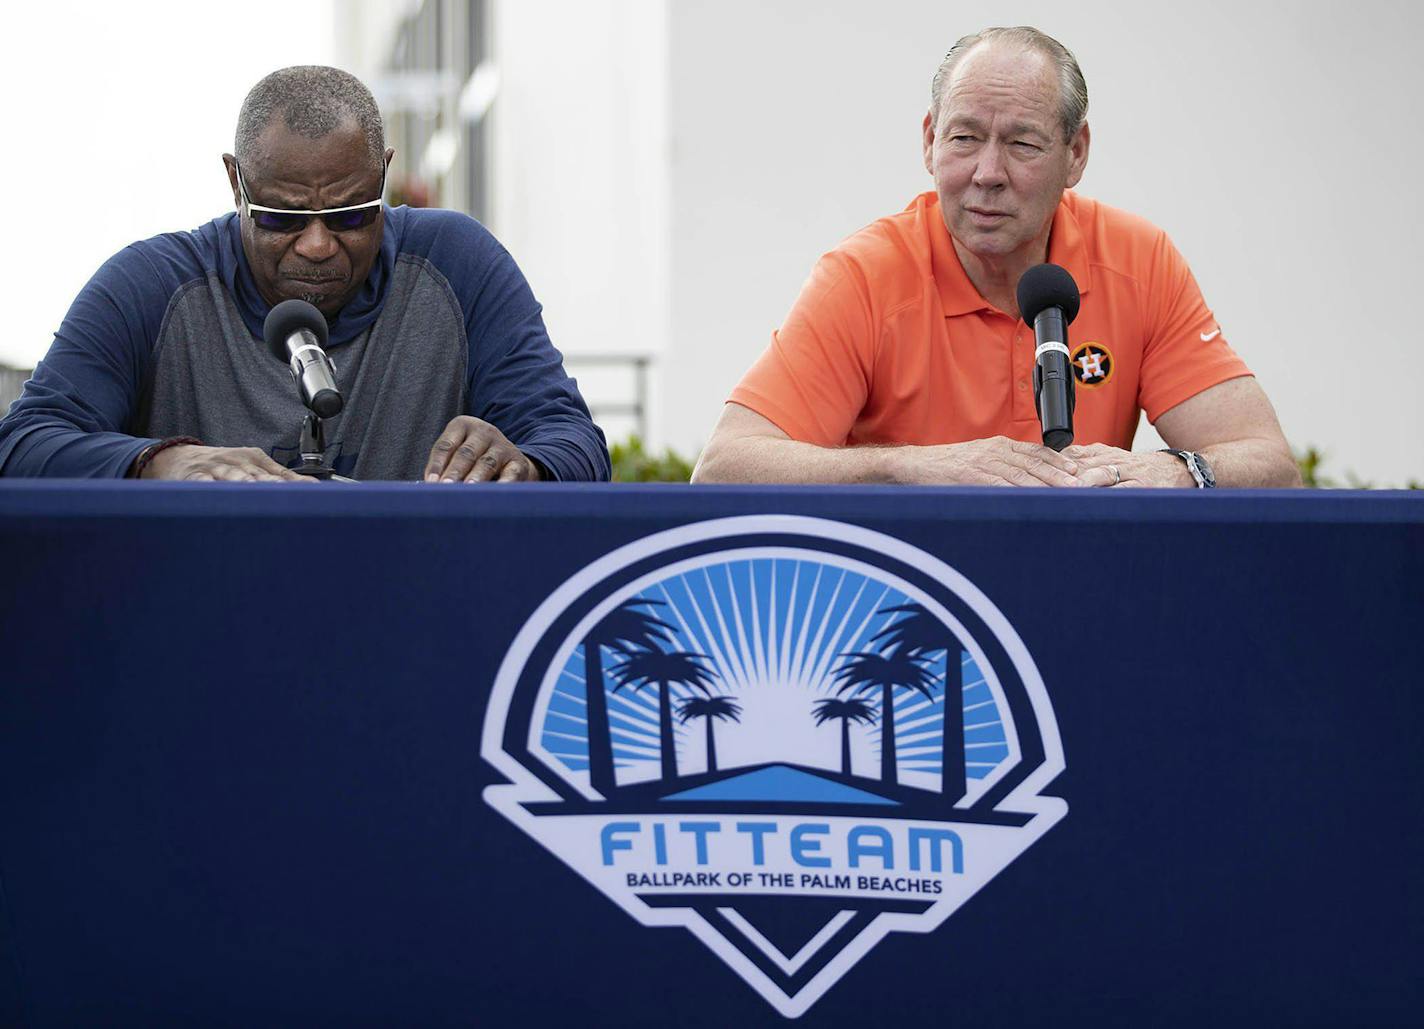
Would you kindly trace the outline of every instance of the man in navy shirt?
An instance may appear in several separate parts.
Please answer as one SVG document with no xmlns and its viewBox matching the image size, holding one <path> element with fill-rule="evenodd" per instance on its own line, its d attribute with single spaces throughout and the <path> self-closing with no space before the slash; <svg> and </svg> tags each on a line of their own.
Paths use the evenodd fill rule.
<svg viewBox="0 0 1424 1029">
<path fill-rule="evenodd" d="M 345 404 L 325 425 L 327 461 L 338 473 L 360 479 L 422 479 L 433 482 L 608 479 L 610 468 L 604 439 L 547 336 L 538 304 L 510 254 L 476 221 L 457 212 L 385 207 L 380 201 L 390 160 L 378 109 L 368 90 L 350 74 L 329 67 L 295 67 L 272 73 L 255 86 L 242 105 L 233 153 L 223 157 L 237 210 L 191 232 L 169 234 L 131 245 L 107 262 L 82 290 L 20 399 L 0 425 L 0 475 L 310 481 L 295 473 L 304 408 L 287 369 L 262 343 L 262 323 L 273 305 L 296 297 L 314 304 L 328 320 L 330 354 Z"/>
</svg>

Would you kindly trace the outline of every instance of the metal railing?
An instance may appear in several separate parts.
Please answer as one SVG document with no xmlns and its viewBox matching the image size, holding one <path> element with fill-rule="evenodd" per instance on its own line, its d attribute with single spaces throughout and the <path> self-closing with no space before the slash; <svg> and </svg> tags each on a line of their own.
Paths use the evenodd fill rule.
<svg viewBox="0 0 1424 1029">
<path fill-rule="evenodd" d="M 595 421 L 601 425 L 606 418 L 631 418 L 634 433 L 645 441 L 648 437 L 649 419 L 649 370 L 655 355 L 640 353 L 599 352 L 577 353 L 564 353 L 564 364 L 570 375 L 578 377 L 579 368 L 624 370 L 631 372 L 632 380 L 631 391 L 625 388 L 607 392 L 599 388 L 603 383 L 593 383 L 587 389 L 581 381 L 581 391 Z M 631 399 L 618 399 L 618 393 L 631 393 Z"/>
</svg>

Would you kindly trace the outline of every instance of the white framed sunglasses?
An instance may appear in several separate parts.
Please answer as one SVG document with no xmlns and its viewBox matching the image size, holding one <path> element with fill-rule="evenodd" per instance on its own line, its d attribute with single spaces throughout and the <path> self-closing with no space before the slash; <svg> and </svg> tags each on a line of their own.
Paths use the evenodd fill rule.
<svg viewBox="0 0 1424 1029">
<path fill-rule="evenodd" d="M 313 217 L 320 217 L 329 230 L 335 232 L 352 231 L 368 227 L 380 216 L 383 199 L 386 170 L 383 166 L 381 185 L 376 199 L 361 204 L 320 210 L 299 210 L 272 208 L 251 203 L 239 164 L 234 160 L 242 200 L 254 224 L 265 231 L 284 234 L 303 232 Z"/>
</svg>

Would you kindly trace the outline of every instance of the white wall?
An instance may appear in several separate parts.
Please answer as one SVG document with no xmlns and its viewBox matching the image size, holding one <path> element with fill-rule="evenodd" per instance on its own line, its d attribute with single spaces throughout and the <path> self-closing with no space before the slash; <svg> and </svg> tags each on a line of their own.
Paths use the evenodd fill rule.
<svg viewBox="0 0 1424 1029">
<path fill-rule="evenodd" d="M 332 30 L 337 64 L 356 75 L 370 86 L 384 71 L 402 20 L 419 10 L 422 0 L 336 0 L 338 16 L 333 20 Z"/>
<path fill-rule="evenodd" d="M 500 85 L 490 113 L 492 158 L 490 227 L 517 259 L 542 304 L 552 339 L 571 360 L 581 352 L 650 353 L 662 349 L 669 333 L 667 40 L 666 3 L 662 0 L 497 0 L 493 7 L 493 47 Z M 573 367 L 589 399 L 629 399 L 632 378 Z M 628 421 L 604 425 L 613 439 L 623 438 L 632 426 Z"/>
<path fill-rule="evenodd" d="M 670 106 L 673 120 L 672 306 L 673 334 L 662 376 L 669 419 L 663 425 L 668 443 L 693 453 L 703 444 L 726 396 L 781 322 L 818 255 L 873 218 L 897 211 L 924 187 L 917 140 L 926 84 L 941 43 L 918 38 L 893 5 L 838 0 L 768 3 L 678 1 L 672 7 Z"/>
<path fill-rule="evenodd" d="M 1418 169 L 1424 161 L 1417 104 L 1424 91 L 1424 68 L 1415 51 L 1424 21 L 1420 6 L 1400 2 L 1196 3 L 1033 3 L 828 0 L 677 0 L 670 8 L 671 115 L 673 120 L 671 343 L 665 367 L 665 439 L 689 451 L 705 440 L 726 394 L 781 320 L 818 254 L 868 221 L 897 210 L 930 183 L 920 164 L 919 133 L 930 78 L 942 54 L 959 35 L 993 24 L 1036 24 L 1075 50 L 1089 85 L 1094 146 L 1081 191 L 1145 215 L 1169 231 L 1190 262 L 1228 337 L 1273 397 L 1290 441 L 1324 447 L 1334 469 L 1389 483 L 1424 477 L 1424 417 L 1409 356 L 1419 351 L 1404 313 L 1424 270 L 1417 239 L 1423 226 Z"/>
</svg>

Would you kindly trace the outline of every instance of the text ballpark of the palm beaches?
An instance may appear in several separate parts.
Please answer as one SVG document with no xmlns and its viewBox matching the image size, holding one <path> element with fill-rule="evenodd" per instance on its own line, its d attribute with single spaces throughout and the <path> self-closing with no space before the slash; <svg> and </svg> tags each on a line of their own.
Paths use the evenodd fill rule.
<svg viewBox="0 0 1424 1029">
<path fill-rule="evenodd" d="M 760 891 L 838 891 L 942 894 L 942 874 L 963 874 L 963 842 L 958 834 L 946 828 L 902 825 L 893 830 L 881 825 L 858 824 L 843 828 L 816 822 L 796 823 L 783 833 L 783 825 L 773 821 L 686 820 L 674 822 L 629 820 L 605 822 L 599 835 L 603 866 L 626 869 L 626 886 L 636 889 L 752 889 Z M 688 871 L 689 864 L 704 870 L 715 862 L 721 869 Z M 929 873 L 918 876 L 886 874 L 901 871 Z M 740 870 L 726 870 L 731 863 Z"/>
</svg>

